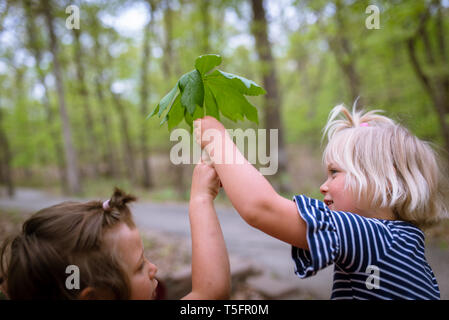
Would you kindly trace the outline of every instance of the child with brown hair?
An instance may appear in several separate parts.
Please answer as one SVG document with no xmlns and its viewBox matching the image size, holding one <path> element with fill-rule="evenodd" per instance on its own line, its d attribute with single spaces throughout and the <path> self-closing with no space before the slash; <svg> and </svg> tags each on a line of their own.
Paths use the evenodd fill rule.
<svg viewBox="0 0 449 320">
<path fill-rule="evenodd" d="M 70 202 L 65 202 L 40 210 L 23 223 L 22 233 L 5 241 L 0 248 L 0 285 L 10 299 L 138 299 L 143 300 L 154 299 L 158 283 L 155 277 L 158 268 L 146 259 L 140 235 L 127 204 L 137 199 L 116 188 L 112 196 L 108 201 Z M 228 299 L 230 294 L 230 269 L 227 251 L 213 202 L 219 190 L 220 183 L 214 169 L 207 164 L 201 163 L 194 168 L 189 208 L 192 242 L 192 291 L 182 299 Z M 65 269 L 72 264 L 80 269 L 80 289 L 68 289 L 66 285 L 67 274 Z"/>
</svg>

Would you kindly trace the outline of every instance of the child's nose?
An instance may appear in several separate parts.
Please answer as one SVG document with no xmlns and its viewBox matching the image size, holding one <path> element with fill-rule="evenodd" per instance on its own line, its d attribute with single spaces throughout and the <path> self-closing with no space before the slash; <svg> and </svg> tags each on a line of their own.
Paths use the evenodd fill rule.
<svg viewBox="0 0 449 320">
<path fill-rule="evenodd" d="M 150 279 L 153 279 L 155 276 L 158 270 L 158 269 L 155 264 L 149 263 L 150 265 L 149 271 L 149 275 Z"/>
<path fill-rule="evenodd" d="M 323 183 L 320 187 L 320 192 L 323 194 L 325 194 L 328 190 L 327 184 L 325 183 Z"/>
</svg>

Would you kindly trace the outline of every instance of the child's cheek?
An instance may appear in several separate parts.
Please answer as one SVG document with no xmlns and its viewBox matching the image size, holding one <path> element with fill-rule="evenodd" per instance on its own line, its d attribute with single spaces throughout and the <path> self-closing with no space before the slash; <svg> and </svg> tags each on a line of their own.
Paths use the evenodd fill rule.
<svg viewBox="0 0 449 320">
<path fill-rule="evenodd" d="M 131 282 L 131 300 L 147 300 L 152 299 L 151 294 L 152 296 L 152 290 L 149 279 L 142 274 L 134 277 Z"/>
</svg>

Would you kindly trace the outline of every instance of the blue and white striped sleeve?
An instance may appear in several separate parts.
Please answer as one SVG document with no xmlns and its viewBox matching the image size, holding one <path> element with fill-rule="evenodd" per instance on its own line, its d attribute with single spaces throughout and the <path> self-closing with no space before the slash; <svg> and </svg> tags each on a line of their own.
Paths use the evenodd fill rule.
<svg viewBox="0 0 449 320">
<path fill-rule="evenodd" d="M 321 201 L 309 198 L 303 195 L 293 197 L 300 215 L 307 224 L 307 239 L 309 250 L 306 250 L 292 246 L 292 257 L 295 264 L 295 272 L 301 279 L 314 275 L 318 271 L 333 263 L 338 264 L 340 268 L 350 272 L 356 272 L 360 270 L 365 270 L 368 265 L 372 264 L 373 259 L 377 259 L 382 251 L 386 249 L 388 241 L 388 231 L 380 224 L 371 219 L 347 212 L 337 211 L 332 211 Z"/>
<path fill-rule="evenodd" d="M 335 225 L 331 216 L 325 209 L 325 204 L 318 200 L 301 195 L 294 197 L 299 213 L 306 223 L 307 227 L 307 239 L 309 250 L 298 248 L 292 245 L 292 257 L 296 267 L 295 273 L 301 278 L 305 278 L 314 275 L 318 271 L 324 268 L 334 262 L 339 252 L 340 242 L 337 236 Z"/>
</svg>

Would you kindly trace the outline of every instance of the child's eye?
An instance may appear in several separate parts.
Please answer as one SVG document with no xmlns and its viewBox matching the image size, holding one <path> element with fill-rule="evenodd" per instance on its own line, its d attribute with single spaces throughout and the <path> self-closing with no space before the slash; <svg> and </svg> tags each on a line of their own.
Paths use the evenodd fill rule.
<svg viewBox="0 0 449 320">
<path fill-rule="evenodd" d="M 338 173 L 338 170 L 332 169 L 330 169 L 329 172 L 331 176 L 336 176 L 334 175 Z"/>
<path fill-rule="evenodd" d="M 143 268 L 145 264 L 145 260 L 144 260 L 141 265 L 140 265 L 138 270 L 141 271 Z"/>
</svg>

